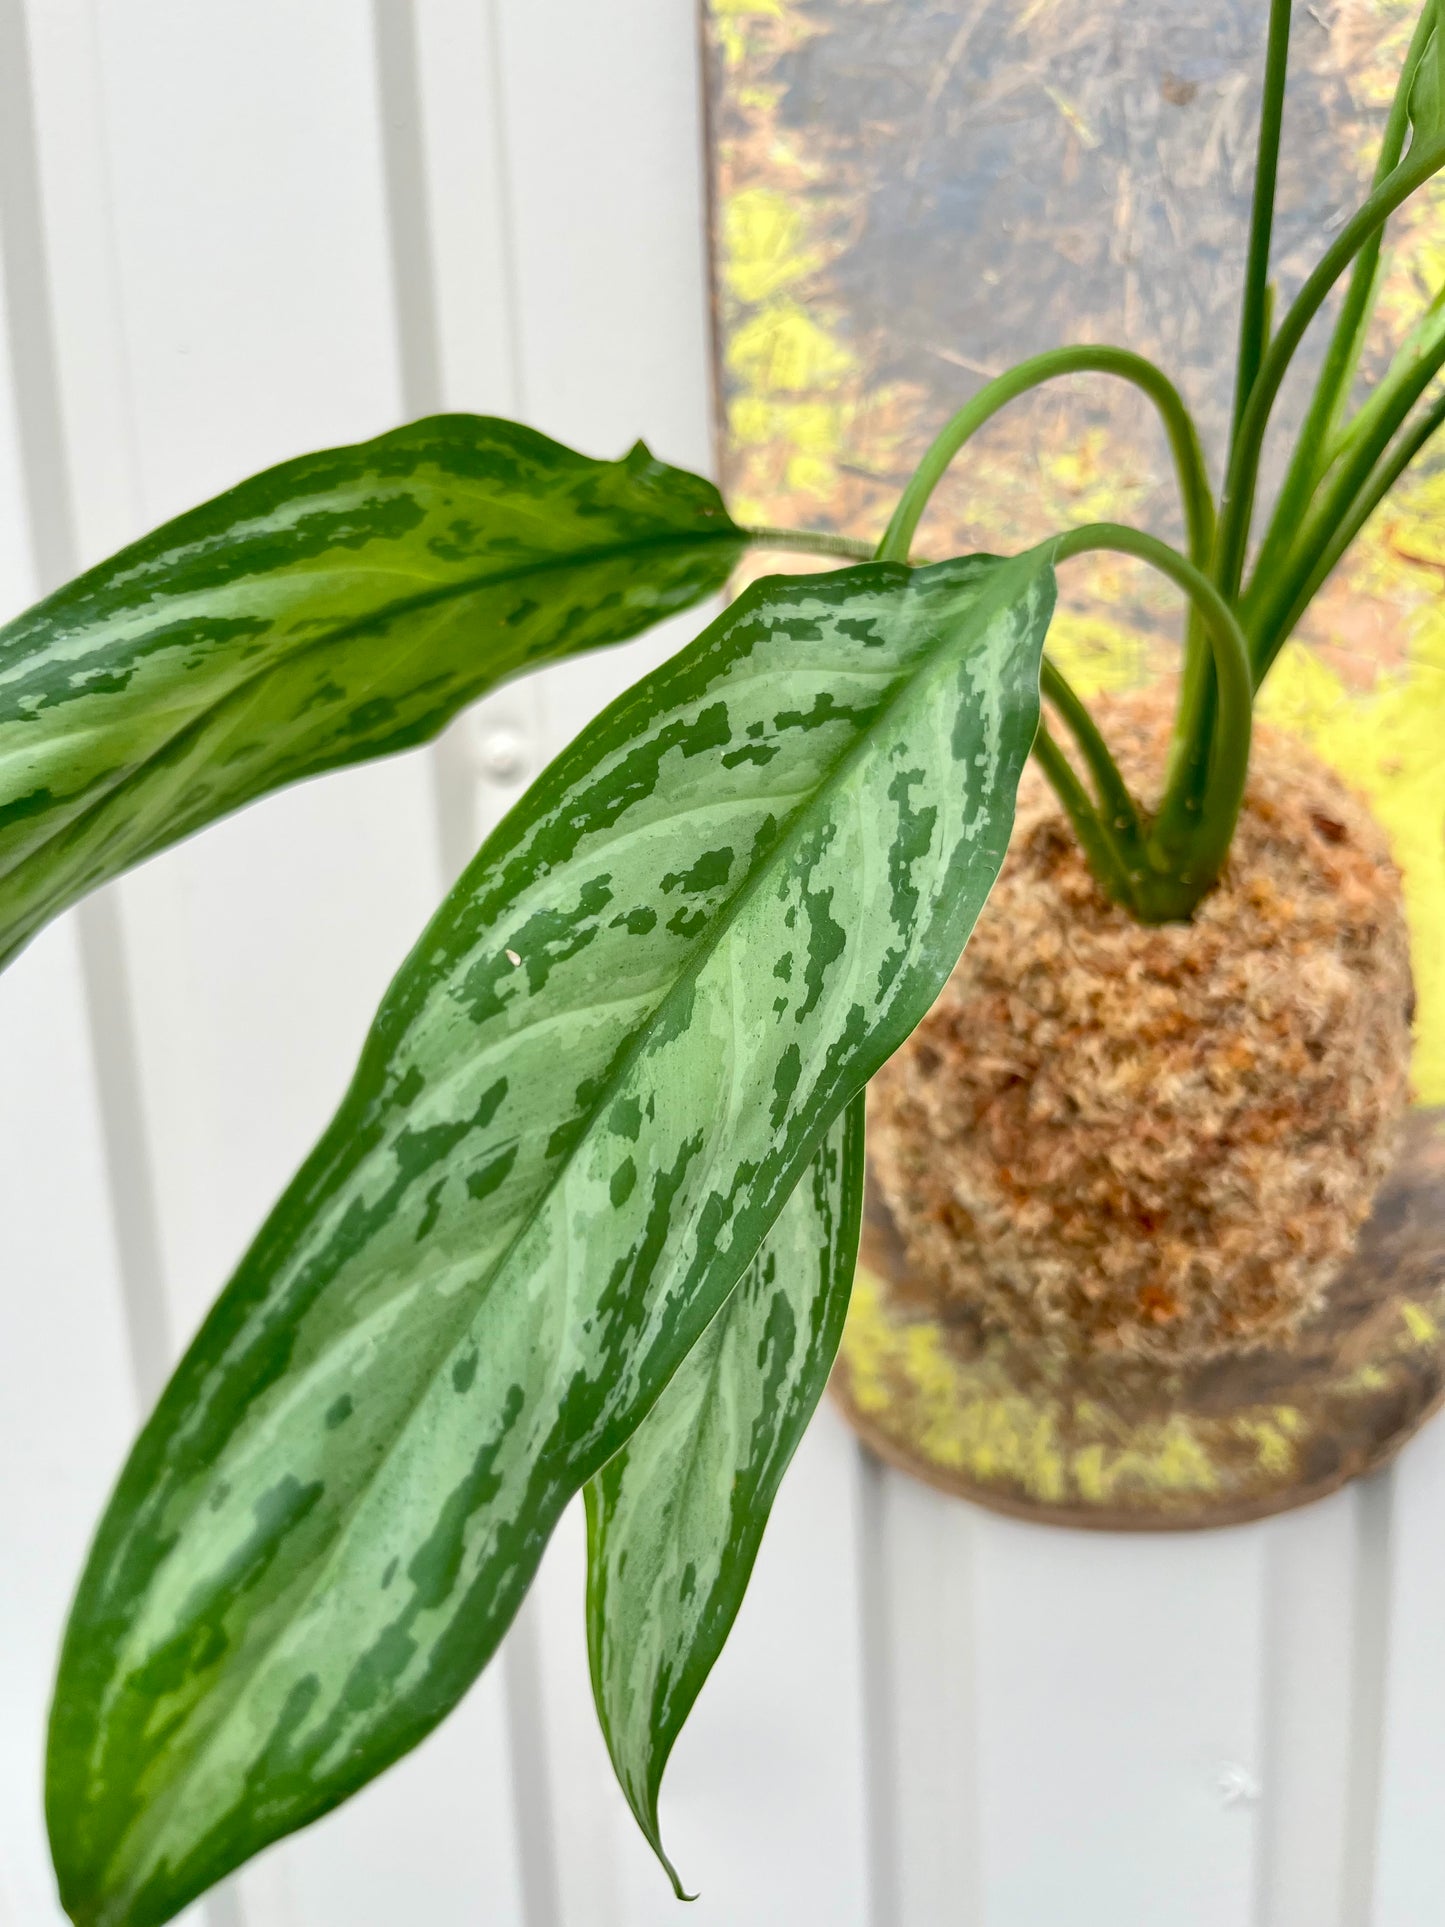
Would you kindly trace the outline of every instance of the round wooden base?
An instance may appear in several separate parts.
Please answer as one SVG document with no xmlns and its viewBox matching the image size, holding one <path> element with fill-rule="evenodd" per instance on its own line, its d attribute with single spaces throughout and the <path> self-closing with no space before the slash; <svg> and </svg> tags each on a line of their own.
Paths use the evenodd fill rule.
<svg viewBox="0 0 1445 1927">
<path fill-rule="evenodd" d="M 853 1301 L 831 1391 L 856 1430 L 882 1458 L 944 1490 L 1032 1520 L 1103 1529 L 1183 1529 L 1239 1523 L 1302 1505 L 1386 1463 L 1445 1397 L 1445 1109 L 1414 1113 L 1399 1162 L 1385 1184 L 1353 1258 L 1316 1314 L 1290 1340 L 1182 1371 L 1133 1360 L 1083 1360 L 1057 1356 L 924 1303 L 909 1287 L 900 1240 L 871 1182 Z"/>
</svg>

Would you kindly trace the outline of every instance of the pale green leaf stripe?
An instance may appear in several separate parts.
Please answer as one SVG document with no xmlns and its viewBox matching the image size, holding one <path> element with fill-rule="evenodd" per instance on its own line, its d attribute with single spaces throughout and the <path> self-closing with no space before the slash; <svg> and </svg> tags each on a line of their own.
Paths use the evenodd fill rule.
<svg viewBox="0 0 1445 1927">
<path fill-rule="evenodd" d="M 859 1093 L 835 1122 L 740 1282 L 632 1436 L 585 1488 L 588 1531 L 587 1632 L 594 1697 L 615 1770 L 634 1814 L 681 1898 L 688 1898 L 661 1841 L 657 1799 L 671 1749 L 736 1619 L 779 1485 L 826 1384 L 842 1333 L 857 1255 L 864 1172 L 863 1096 Z"/>
<path fill-rule="evenodd" d="M 1039 663 L 1054 584 L 1046 562 L 971 559 L 913 572 L 892 563 L 755 585 L 690 647 L 629 691 L 561 755 L 487 842 L 391 986 L 342 1109 L 244 1259 L 137 1445 L 93 1547 L 65 1643 L 52 1726 L 47 1806 L 63 1897 L 76 1922 L 152 1927 L 262 1845 L 329 1808 L 431 1730 L 496 1649 L 563 1505 L 623 1444 L 737 1282 L 836 1113 L 918 1022 L 949 973 L 1003 859 L 1019 773 L 1037 728 Z"/>
<path fill-rule="evenodd" d="M 156 531 L 0 629 L 0 965 L 50 917 L 100 882 L 256 796 L 314 773 L 391 752 L 433 736 L 458 709 L 516 672 L 627 637 L 720 588 L 745 544 L 711 484 L 654 460 L 640 443 L 620 462 L 591 461 L 515 423 L 456 415 L 421 421 L 367 443 L 305 456 L 264 473 Z"/>
</svg>

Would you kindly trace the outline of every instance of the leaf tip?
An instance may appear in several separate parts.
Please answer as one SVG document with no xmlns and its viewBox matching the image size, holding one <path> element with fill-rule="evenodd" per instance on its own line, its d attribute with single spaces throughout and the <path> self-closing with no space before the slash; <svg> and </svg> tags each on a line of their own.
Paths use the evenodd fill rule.
<svg viewBox="0 0 1445 1927">
<path fill-rule="evenodd" d="M 629 1804 L 648 1843 L 671 1883 L 676 1900 L 690 1904 L 699 1898 L 699 1892 L 689 1893 L 684 1887 L 677 1869 L 662 1845 L 655 1791 L 645 1810 L 633 1803 L 629 1795 Z"/>
<path fill-rule="evenodd" d="M 677 1870 L 661 1846 L 659 1838 L 654 1837 L 651 1842 L 658 1859 L 670 1879 L 675 1897 L 678 1901 L 690 1904 L 696 1901 L 700 1896 L 700 1891 L 690 1893 L 685 1890 Z"/>
</svg>

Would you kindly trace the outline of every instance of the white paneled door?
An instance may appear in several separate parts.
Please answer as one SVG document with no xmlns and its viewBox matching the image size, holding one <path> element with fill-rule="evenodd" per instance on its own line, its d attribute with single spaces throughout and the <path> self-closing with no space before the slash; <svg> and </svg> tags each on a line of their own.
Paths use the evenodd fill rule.
<svg viewBox="0 0 1445 1927">
<path fill-rule="evenodd" d="M 712 409 L 697 21 L 686 0 L 0 0 L 0 616 L 184 506 L 272 462 L 445 407 L 516 415 L 594 454 L 618 454 L 640 435 L 670 461 L 710 469 Z M 703 1927 L 1427 1927 L 1445 1922 L 1445 1681 L 1437 1603 L 1445 1589 L 1445 1427 L 1425 1431 L 1394 1473 L 1288 1520 L 1213 1534 L 1132 1538 L 1049 1532 L 987 1517 L 873 1466 L 824 1410 L 785 1485 L 737 1631 L 669 1771 L 663 1816 Z M 69 1586 L 137 1415 L 339 1097 L 375 1001 L 453 872 L 545 760 L 676 631 L 500 693 L 429 750 L 285 792 L 155 861 L 43 935 L 0 985 L 0 1923 L 58 1927 L 38 1801 L 44 1708 Z M 580 1522 L 567 1518 L 502 1657 L 435 1737 L 330 1820 L 278 1847 L 193 1913 L 209 1927 L 640 1927 L 683 1917 L 614 1790 L 586 1688 Z"/>
</svg>

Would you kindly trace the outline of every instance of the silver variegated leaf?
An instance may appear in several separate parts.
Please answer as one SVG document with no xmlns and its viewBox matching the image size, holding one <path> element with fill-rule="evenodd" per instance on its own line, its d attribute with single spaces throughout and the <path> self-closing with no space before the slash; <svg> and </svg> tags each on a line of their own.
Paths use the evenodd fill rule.
<svg viewBox="0 0 1445 1927">
<path fill-rule="evenodd" d="M 102 881 L 252 798 L 308 775 L 408 747 L 436 733 L 459 708 L 519 671 L 626 637 L 720 589 L 745 543 L 711 484 L 655 461 L 640 443 L 622 462 L 595 462 L 511 422 L 457 415 L 421 421 L 367 443 L 306 456 L 266 472 L 156 531 L 0 629 L 0 965 L 48 918 Z"/>
<path fill-rule="evenodd" d="M 737 1618 L 778 1487 L 826 1384 L 842 1333 L 857 1254 L 864 1171 L 863 1096 L 858 1094 L 834 1123 L 740 1282 L 629 1440 L 585 1487 L 588 1531 L 587 1635 L 594 1697 L 615 1770 L 634 1814 L 682 1899 L 688 1897 L 662 1845 L 658 1807 L 660 1784 L 672 1747 Z"/>
<path fill-rule="evenodd" d="M 1037 727 L 1039 662 L 1054 589 L 1046 560 L 970 558 L 915 572 L 890 564 L 756 584 L 688 649 L 632 688 L 551 765 L 479 852 L 389 989 L 343 1105 L 219 1300 L 134 1449 L 92 1549 L 65 1641 L 53 1715 L 46 1805 L 64 1901 L 87 1927 L 153 1927 L 264 1844 L 332 1807 L 432 1729 L 489 1659 L 523 1596 L 560 1509 L 625 1442 L 739 1280 L 834 1117 L 922 1017 L 958 957 L 1006 849 L 1018 776 Z"/>
</svg>

